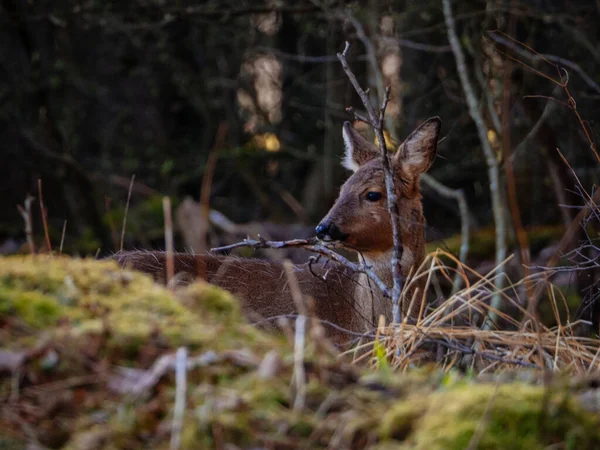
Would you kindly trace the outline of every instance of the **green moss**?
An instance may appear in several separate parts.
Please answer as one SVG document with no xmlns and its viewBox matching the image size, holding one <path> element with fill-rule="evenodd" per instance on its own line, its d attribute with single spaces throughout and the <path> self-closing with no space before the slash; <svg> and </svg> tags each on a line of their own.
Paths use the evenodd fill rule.
<svg viewBox="0 0 600 450">
<path fill-rule="evenodd" d="M 146 275 L 120 269 L 113 262 L 82 259 L 56 258 L 41 255 L 36 257 L 20 256 L 0 259 L 0 312 L 17 318 L 28 325 L 38 328 L 56 325 L 59 320 L 72 324 L 68 329 L 58 327 L 53 331 L 58 335 L 79 336 L 89 334 L 100 334 L 109 331 L 109 347 L 124 350 L 128 353 L 143 345 L 151 336 L 157 333 L 171 346 L 186 344 L 193 348 L 216 339 L 223 324 L 219 322 L 197 325 L 206 321 L 202 316 L 214 317 L 228 315 L 230 322 L 242 320 L 235 300 L 228 294 L 212 286 L 193 286 L 182 292 L 185 299 L 195 305 L 192 309 L 188 308 L 171 292 L 156 284 Z"/>
<path fill-rule="evenodd" d="M 41 328 L 55 323 L 61 313 L 61 305 L 56 302 L 53 298 L 39 292 L 31 291 L 22 292 L 17 289 L 6 287 L 0 287 L 0 315 L 14 316 L 18 317 L 27 325 L 37 328 Z"/>
<path fill-rule="evenodd" d="M 391 410 L 386 413 L 382 418 L 378 433 L 382 439 L 389 439 L 404 440 L 412 431 L 415 421 L 425 412 L 425 405 L 422 401 L 416 402 L 402 401 L 393 406 Z"/>
<path fill-rule="evenodd" d="M 180 292 L 179 296 L 187 307 L 193 310 L 198 310 L 212 314 L 214 319 L 230 321 L 232 320 L 237 321 L 241 320 L 241 311 L 239 303 L 232 295 L 212 285 L 204 283 L 197 283 L 188 286 Z"/>
<path fill-rule="evenodd" d="M 569 387 L 563 383 L 546 387 L 514 382 L 500 385 L 478 384 L 475 378 L 423 368 L 399 374 L 392 370 L 369 372 L 346 364 L 329 356 L 315 353 L 316 346 L 308 338 L 304 356 L 306 384 L 301 408 L 293 408 L 297 399 L 293 345 L 278 335 L 264 333 L 245 322 L 235 298 L 213 286 L 198 283 L 174 292 L 161 287 L 142 274 L 120 269 L 113 262 L 39 256 L 0 258 L 0 320 L 3 326 L 0 342 L 6 349 L 32 349 L 41 341 L 48 342 L 53 354 L 33 352 L 23 371 L 23 389 L 14 410 L 50 411 L 49 417 L 29 418 L 32 429 L 43 429 L 42 437 L 70 449 L 91 448 L 106 450 L 137 448 L 169 448 L 168 436 L 176 387 L 171 369 L 142 396 L 123 395 L 110 389 L 119 365 L 144 371 L 164 353 L 172 353 L 176 347 L 187 346 L 191 359 L 209 352 L 216 354 L 215 360 L 187 371 L 187 404 L 181 449 L 216 448 L 232 445 L 241 448 L 294 448 L 465 449 L 477 432 L 479 449 L 541 449 L 556 444 L 562 448 L 585 449 L 600 448 L 600 422 L 597 416 L 583 410 L 577 403 L 577 389 L 588 389 L 585 384 Z M 0 373 L 0 398 L 9 398 L 13 388 L 13 374 Z M 278 358 L 266 377 L 260 369 L 267 353 Z M 66 402 L 64 408 L 47 408 L 59 400 Z M 52 370 L 44 369 L 44 362 L 50 361 Z"/>
<path fill-rule="evenodd" d="M 380 430 L 383 436 L 401 436 L 408 431 L 409 435 L 406 444 L 414 449 L 441 450 L 463 449 L 468 447 L 477 430 L 479 442 L 477 449 L 543 449 L 550 445 L 569 441 L 577 449 L 593 449 L 600 439 L 599 419 L 578 409 L 564 393 L 545 392 L 543 387 L 520 384 L 509 384 L 496 387 L 489 385 L 478 385 L 462 386 L 446 391 L 434 393 L 425 398 L 416 397 L 406 403 L 395 406 L 383 419 Z"/>
</svg>

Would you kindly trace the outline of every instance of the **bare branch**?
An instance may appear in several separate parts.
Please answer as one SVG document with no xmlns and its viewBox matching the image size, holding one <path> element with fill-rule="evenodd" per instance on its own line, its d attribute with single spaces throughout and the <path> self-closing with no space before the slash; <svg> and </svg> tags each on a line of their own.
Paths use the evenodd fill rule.
<svg viewBox="0 0 600 450">
<path fill-rule="evenodd" d="M 36 199 L 29 195 L 28 195 L 24 202 L 24 207 L 20 205 L 16 205 L 24 221 L 26 238 L 28 243 L 29 249 L 31 254 L 35 254 L 36 250 L 33 236 L 32 217 L 31 208 L 32 202 Z"/>
<path fill-rule="evenodd" d="M 389 101 L 390 91 L 389 87 L 385 89 L 382 105 L 377 114 L 370 102 L 366 92 L 361 87 L 352 71 L 347 63 L 346 56 L 350 48 L 350 43 L 346 41 L 343 53 L 338 53 L 338 57 L 346 74 L 360 98 L 368 114 L 369 123 L 373 128 L 378 141 L 385 176 L 387 196 L 388 200 L 387 205 L 392 224 L 393 238 L 392 273 L 394 282 L 392 296 L 393 311 L 392 315 L 394 323 L 399 323 L 402 319 L 402 315 L 400 297 L 403 283 L 401 272 L 400 262 L 402 257 L 403 249 L 400 232 L 400 218 L 398 206 L 398 201 L 392 175 L 390 162 L 383 131 L 384 125 L 385 110 Z"/>
<path fill-rule="evenodd" d="M 120 251 L 122 251 L 123 250 L 124 242 L 126 227 L 127 218 L 129 207 L 132 192 L 135 180 L 135 174 L 133 174 L 131 178 L 130 184 L 129 186 L 128 193 L 122 225 L 121 237 L 120 246 Z"/>
<path fill-rule="evenodd" d="M 219 152 L 223 147 L 228 129 L 227 122 L 221 122 L 218 127 L 215 139 L 215 144 L 208 157 L 203 175 L 200 196 L 200 218 L 198 234 L 200 248 L 198 249 L 199 253 L 203 254 L 207 247 L 208 232 L 209 228 L 210 201 L 213 179 L 216 168 Z"/>
<path fill-rule="evenodd" d="M 304 367 L 304 354 L 306 315 L 299 314 L 296 320 L 294 347 L 294 377 L 296 390 L 293 408 L 296 411 L 302 410 L 304 407 L 306 392 L 306 377 Z"/>
<path fill-rule="evenodd" d="M 392 299 L 392 293 L 389 288 L 368 265 L 355 263 L 351 261 L 327 247 L 322 242 L 315 238 L 305 239 L 297 239 L 286 241 L 267 241 L 259 236 L 259 240 L 247 239 L 243 241 L 222 247 L 212 248 L 210 253 L 225 253 L 234 249 L 244 247 L 249 247 L 255 249 L 261 249 L 270 248 L 274 249 L 291 248 L 301 248 L 318 254 L 326 258 L 342 265 L 353 271 L 366 274 L 377 286 L 381 291 L 384 297 Z"/>
<path fill-rule="evenodd" d="M 181 436 L 183 428 L 186 406 L 187 380 L 187 356 L 188 352 L 186 347 L 180 347 L 177 351 L 175 358 L 176 386 L 175 404 L 173 414 L 171 433 L 170 450 L 178 450 L 181 445 Z"/>
<path fill-rule="evenodd" d="M 46 244 L 49 253 L 52 253 L 52 247 L 49 232 L 47 220 L 47 210 L 44 204 L 43 197 L 42 182 L 41 178 L 38 178 L 38 191 L 41 215 L 44 232 Z"/>
<path fill-rule="evenodd" d="M 453 190 L 444 185 L 427 173 L 423 173 L 420 178 L 423 183 L 442 196 L 455 200 L 457 203 L 461 220 L 461 246 L 459 258 L 462 264 L 466 263 L 469 246 L 469 212 L 465 194 L 462 190 Z M 363 25 L 352 14 L 346 13 L 343 17 L 348 19 L 352 24 L 355 29 L 358 38 L 364 46 L 366 51 L 366 58 L 370 65 L 375 77 L 378 92 L 383 92 L 385 83 L 381 68 L 377 60 L 375 46 L 372 41 L 366 34 Z M 390 117 L 386 117 L 387 128 L 393 140 L 397 142 L 401 142 L 397 134 Z M 457 271 L 453 292 L 457 292 L 461 285 L 463 280 Z M 383 36 L 382 39 L 387 40 Z"/>
<path fill-rule="evenodd" d="M 498 161 L 487 137 L 487 131 L 467 69 L 464 53 L 457 35 L 454 19 L 451 8 L 450 0 L 442 0 L 445 20 L 447 28 L 448 37 L 455 59 L 458 73 L 467 103 L 470 115 L 476 126 L 483 153 L 487 164 L 493 213 L 496 230 L 496 265 L 499 269 L 496 276 L 496 289 L 498 293 L 494 295 L 492 302 L 493 309 L 490 313 L 490 319 L 493 323 L 496 314 L 492 311 L 500 309 L 502 298 L 499 293 L 504 282 L 504 268 L 502 264 L 506 257 L 506 223 L 501 192 L 500 173 Z"/>
<path fill-rule="evenodd" d="M 593 80 L 577 63 L 561 57 L 549 54 L 533 54 L 520 48 L 516 44 L 496 33 L 490 32 L 489 31 L 488 36 L 495 41 L 509 48 L 520 56 L 534 63 L 540 62 L 546 60 L 569 68 L 579 74 L 584 82 L 593 90 L 598 93 L 600 93 L 600 85 Z"/>
<path fill-rule="evenodd" d="M 59 255 L 62 255 L 64 242 L 66 230 L 67 222 L 66 218 L 64 221 L 62 230 L 60 243 L 59 248 Z"/>
<path fill-rule="evenodd" d="M 347 106 L 346 111 L 354 116 L 355 120 L 356 120 L 369 124 L 369 119 L 368 119 L 359 113 L 352 107 L 348 107 Z"/>
<path fill-rule="evenodd" d="M 174 275 L 173 235 L 172 216 L 170 198 L 165 196 L 163 199 L 163 210 L 165 225 L 165 237 L 166 259 L 166 284 L 169 285 L 169 282 L 173 279 Z"/>
</svg>

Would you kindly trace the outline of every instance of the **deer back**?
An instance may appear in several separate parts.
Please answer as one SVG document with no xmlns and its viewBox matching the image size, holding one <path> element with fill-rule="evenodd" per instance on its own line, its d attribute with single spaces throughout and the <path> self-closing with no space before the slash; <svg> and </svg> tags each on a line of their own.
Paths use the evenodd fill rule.
<svg viewBox="0 0 600 450">
<path fill-rule="evenodd" d="M 181 281 L 201 278 L 232 293 L 241 300 L 243 312 L 254 323 L 274 323 L 278 317 L 290 317 L 299 313 L 290 288 L 290 279 L 281 262 L 228 256 L 174 254 L 175 272 Z M 362 281 L 360 275 L 345 267 L 324 267 L 318 264 L 293 265 L 293 277 L 297 280 L 302 297 L 313 299 L 314 310 L 310 311 L 323 322 L 329 336 L 339 343 L 349 340 L 349 335 L 343 331 L 364 332 L 373 328 L 374 323 L 371 319 L 371 315 L 357 308 L 355 298 L 357 289 Z M 166 278 L 166 252 L 131 251 L 118 253 L 113 257 L 120 265 L 152 275 L 156 281 L 164 283 Z"/>
</svg>

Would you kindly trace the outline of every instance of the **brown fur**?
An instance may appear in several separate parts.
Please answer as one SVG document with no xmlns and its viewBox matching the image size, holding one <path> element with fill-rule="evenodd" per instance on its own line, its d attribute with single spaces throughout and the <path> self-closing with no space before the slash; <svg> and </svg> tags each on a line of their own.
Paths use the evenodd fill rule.
<svg viewBox="0 0 600 450">
<path fill-rule="evenodd" d="M 196 274 L 199 270 L 204 273 L 206 281 L 219 286 L 231 292 L 241 300 L 243 310 L 250 320 L 255 322 L 296 313 L 296 308 L 291 296 L 288 279 L 282 263 L 275 261 L 206 255 L 177 254 L 175 258 L 175 274 Z M 354 291 L 357 286 L 359 275 L 347 269 L 338 267 L 324 267 L 318 264 L 313 264 L 313 272 L 321 276 L 327 274 L 327 282 L 311 274 L 307 264 L 293 266 L 302 294 L 314 298 L 315 316 L 345 329 L 363 332 L 373 328 L 374 323 L 355 309 Z M 143 271 L 154 276 L 157 281 L 165 282 L 166 252 L 151 252 L 137 251 L 119 253 L 113 257 L 122 265 Z M 339 342 L 348 336 L 332 327 L 328 327 L 331 335 Z"/>
<path fill-rule="evenodd" d="M 377 148 L 359 135 L 347 122 L 343 133 L 346 146 L 345 166 L 354 172 L 342 187 L 339 198 L 322 222 L 332 222 L 345 236 L 344 245 L 361 253 L 366 261 L 390 287 L 393 283 L 391 272 L 391 256 L 393 249 L 391 221 L 387 210 L 384 172 Z M 175 272 L 194 275 L 200 273 L 210 282 L 232 292 L 242 300 L 244 310 L 251 320 L 294 314 L 296 309 L 282 264 L 277 262 L 206 255 L 175 254 Z M 390 300 L 384 299 L 364 274 L 355 273 L 345 268 L 337 268 L 331 263 L 325 267 L 313 264 L 313 271 L 322 276 L 327 274 L 327 282 L 312 274 L 307 264 L 294 266 L 302 293 L 314 298 L 317 318 L 358 333 L 374 328 L 380 314 L 391 320 Z M 425 122 L 413 132 L 390 158 L 399 201 L 402 240 L 404 251 L 401 263 L 402 276 L 407 277 L 412 267 L 417 268 L 424 259 L 424 222 L 418 176 L 431 165 L 434 158 L 441 121 L 436 117 Z M 120 263 L 153 275 L 156 279 L 165 280 L 165 254 L 161 252 L 123 252 L 113 257 Z M 376 202 L 366 200 L 367 192 L 379 192 L 382 198 Z M 423 283 L 418 283 L 403 297 L 410 299 L 416 287 L 422 295 Z M 332 329 L 330 334 L 338 343 L 344 338 L 344 334 Z M 414 317 L 421 303 L 417 302 L 414 309 L 408 313 Z"/>
</svg>

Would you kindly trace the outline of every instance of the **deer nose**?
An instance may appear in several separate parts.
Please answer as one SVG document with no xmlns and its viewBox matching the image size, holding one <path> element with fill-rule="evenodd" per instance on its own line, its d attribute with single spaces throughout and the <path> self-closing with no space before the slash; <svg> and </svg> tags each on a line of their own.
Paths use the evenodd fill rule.
<svg viewBox="0 0 600 450">
<path fill-rule="evenodd" d="M 318 238 L 322 240 L 326 240 L 339 241 L 344 240 L 347 236 L 332 222 L 322 222 L 317 226 L 315 230 Z"/>
<path fill-rule="evenodd" d="M 320 223 L 315 229 L 317 237 L 322 240 L 323 240 L 328 233 L 329 228 L 330 224 L 328 223 Z"/>
</svg>

